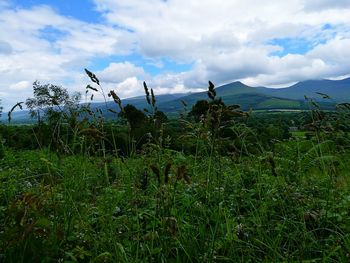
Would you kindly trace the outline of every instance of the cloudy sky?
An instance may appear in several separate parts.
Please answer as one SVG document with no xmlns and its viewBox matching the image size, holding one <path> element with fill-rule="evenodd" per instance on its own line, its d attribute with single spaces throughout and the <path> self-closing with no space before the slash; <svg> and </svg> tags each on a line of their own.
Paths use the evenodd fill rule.
<svg viewBox="0 0 350 263">
<path fill-rule="evenodd" d="M 142 80 L 146 80 L 157 93 L 174 93 L 192 91 L 205 88 L 207 81 L 211 80 L 218 85 L 238 80 L 250 85 L 274 87 L 283 87 L 295 82 L 310 79 L 347 77 L 350 73 L 350 0 L 344 0 L 135 0 L 0 0 L 0 100 L 6 111 L 11 105 L 32 96 L 32 84 L 35 80 L 64 86 L 70 91 L 84 91 L 89 81 L 84 72 L 85 67 L 96 73 L 106 90 L 113 89 L 123 98 L 143 94 Z"/>
</svg>

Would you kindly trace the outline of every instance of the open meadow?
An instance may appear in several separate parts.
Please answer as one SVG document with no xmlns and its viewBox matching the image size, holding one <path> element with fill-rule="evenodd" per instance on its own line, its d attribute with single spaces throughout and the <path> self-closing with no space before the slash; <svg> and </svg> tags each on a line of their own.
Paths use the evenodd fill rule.
<svg viewBox="0 0 350 263">
<path fill-rule="evenodd" d="M 349 104 L 338 105 L 337 111 L 325 112 L 312 100 L 308 111 L 287 113 L 247 112 L 240 110 L 239 105 L 226 106 L 216 95 L 214 87 L 210 81 L 206 100 L 198 101 L 192 108 L 171 119 L 158 110 L 153 90 L 144 85 L 148 108 L 142 111 L 130 105 L 123 106 L 115 91 L 108 94 L 119 108 L 119 113 L 112 109 L 115 120 L 105 120 L 102 110 L 75 103 L 72 98 L 49 85 L 36 85 L 36 97 L 29 100 L 36 125 L 1 125 L 0 175 L 0 262 L 301 262 L 348 262 L 350 258 L 350 173 Z M 43 111 L 39 101 L 46 103 Z M 39 93 L 45 89 L 51 92 Z"/>
</svg>

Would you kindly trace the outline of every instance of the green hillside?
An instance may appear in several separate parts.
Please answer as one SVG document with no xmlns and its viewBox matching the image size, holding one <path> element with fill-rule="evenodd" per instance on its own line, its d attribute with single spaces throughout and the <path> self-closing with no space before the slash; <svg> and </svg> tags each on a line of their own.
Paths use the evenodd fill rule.
<svg viewBox="0 0 350 263">
<path fill-rule="evenodd" d="M 301 106 L 301 102 L 299 101 L 295 101 L 283 99 L 277 98 L 270 98 L 272 99 L 268 99 L 258 104 L 258 108 L 287 108 L 285 109 L 293 108 L 297 108 Z"/>
<path fill-rule="evenodd" d="M 318 102 L 323 109 L 331 110 L 335 108 L 336 103 L 350 101 L 350 78 L 341 80 L 312 80 L 300 82 L 287 88 L 280 88 L 276 89 L 263 87 L 251 87 L 240 82 L 239 81 L 220 86 L 216 88 L 217 97 L 222 99 L 227 105 L 233 104 L 237 104 L 241 105 L 242 109 L 253 109 L 257 110 L 266 109 L 308 109 L 309 106 L 304 96 L 318 100 Z M 183 110 L 183 102 L 187 103 L 187 109 L 189 109 L 199 100 L 208 100 L 207 91 L 202 92 L 186 94 L 166 94 L 156 95 L 157 103 L 158 108 L 168 114 L 173 115 Z M 148 106 L 144 96 L 139 96 L 133 98 L 123 99 L 122 102 L 123 105 L 131 104 L 142 110 Z M 21 123 L 30 122 L 27 110 L 26 111 L 14 112 L 12 118 L 13 122 Z M 92 109 L 99 108 L 103 110 L 106 119 L 115 118 L 115 115 L 107 110 L 104 103 L 98 102 L 91 105 Z M 107 107 L 118 111 L 119 109 L 114 102 L 108 102 Z M 329 95 L 331 99 L 323 99 L 321 95 L 316 93 L 323 93 Z M 7 115 L 5 112 L 0 120 L 3 123 L 7 121 Z"/>
<path fill-rule="evenodd" d="M 304 100 L 304 96 L 318 100 L 324 100 L 319 93 L 327 94 L 330 98 L 330 101 L 337 102 L 346 102 L 350 101 L 350 78 L 340 80 L 311 80 L 299 82 L 291 86 L 286 88 L 282 88 L 274 89 L 262 87 L 257 88 L 261 93 L 272 96 L 283 98 L 293 99 L 298 100 Z"/>
</svg>

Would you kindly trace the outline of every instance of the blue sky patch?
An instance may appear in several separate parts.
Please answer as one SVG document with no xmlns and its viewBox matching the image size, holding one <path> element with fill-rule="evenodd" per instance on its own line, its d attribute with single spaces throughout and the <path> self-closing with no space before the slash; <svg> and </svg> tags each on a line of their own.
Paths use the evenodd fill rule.
<svg viewBox="0 0 350 263">
<path fill-rule="evenodd" d="M 133 54 L 128 56 L 116 56 L 104 57 L 96 58 L 92 60 L 89 67 L 93 71 L 100 71 L 108 67 L 110 63 L 123 63 L 127 61 L 136 66 L 141 67 L 149 74 L 152 76 L 155 76 L 159 74 L 167 72 L 172 73 L 178 73 L 188 71 L 194 66 L 191 64 L 186 64 L 176 63 L 166 59 L 163 59 L 159 61 L 154 61 L 147 59 L 143 58 L 137 54 Z"/>
<path fill-rule="evenodd" d="M 335 28 L 330 24 L 326 23 L 328 24 L 325 24 L 322 28 L 322 30 L 331 30 Z"/>
<path fill-rule="evenodd" d="M 267 44 L 281 47 L 281 50 L 273 52 L 269 55 L 282 57 L 290 54 L 295 54 L 304 55 L 318 45 L 324 44 L 329 40 L 334 38 L 337 34 L 334 26 L 328 23 L 326 23 L 321 27 L 319 32 L 315 34 L 312 38 L 278 38 L 272 39 L 266 42 Z"/>
<path fill-rule="evenodd" d="M 51 7 L 55 10 L 60 14 L 64 16 L 70 17 L 87 22 L 92 23 L 100 23 L 103 19 L 100 13 L 95 10 L 95 6 L 92 0 L 13 0 L 11 4 L 15 7 L 29 8 L 40 5 L 47 5 Z"/>
<path fill-rule="evenodd" d="M 162 67 L 156 66 L 157 62 L 156 63 L 149 60 L 145 60 L 142 65 L 146 71 L 152 75 L 156 75 L 162 73 L 179 73 L 188 71 L 192 69 L 193 65 L 194 64 L 181 63 L 177 63 L 165 58 L 162 58 L 158 63 L 162 65 Z"/>
<path fill-rule="evenodd" d="M 52 43 L 52 42 L 56 42 L 57 40 L 62 39 L 65 35 L 66 37 L 67 33 L 63 31 L 59 30 L 52 26 L 46 26 L 46 27 L 40 30 L 39 33 L 41 39 L 44 39 Z"/>
<path fill-rule="evenodd" d="M 271 55 L 282 57 L 287 55 L 290 54 L 298 54 L 302 55 L 305 54 L 312 49 L 315 45 L 315 43 L 303 38 L 276 38 L 276 39 L 269 40 L 267 44 L 271 45 L 280 46 L 282 49 L 278 51 L 271 53 Z"/>
</svg>

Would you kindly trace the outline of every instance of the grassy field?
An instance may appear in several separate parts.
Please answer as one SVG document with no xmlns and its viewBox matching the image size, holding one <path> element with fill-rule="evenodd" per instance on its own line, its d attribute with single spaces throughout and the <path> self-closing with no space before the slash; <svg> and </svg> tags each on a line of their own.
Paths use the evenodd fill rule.
<svg viewBox="0 0 350 263">
<path fill-rule="evenodd" d="M 142 154 L 128 158 L 113 156 L 106 158 L 79 155 L 61 156 L 47 150 L 19 151 L 6 150 L 4 158 L 0 162 L 1 167 L 0 174 L 0 261 L 5 262 L 289 262 L 348 262 L 350 250 L 350 180 L 349 153 L 339 153 L 328 141 L 318 144 L 299 140 L 276 144 L 274 155 L 266 152 L 254 157 L 225 157 L 214 154 L 206 156 L 194 156 L 149 145 Z"/>
<path fill-rule="evenodd" d="M 227 105 L 217 98 L 213 83 L 209 82 L 208 100 L 197 101 L 190 112 L 184 111 L 175 119 L 168 120 L 167 116 L 157 108 L 153 90 L 144 85 L 148 108 L 141 111 L 132 105 L 122 106 L 121 100 L 113 90 L 108 93 L 120 110 L 119 114 L 107 108 L 116 120 L 107 122 L 101 109 L 79 104 L 77 97 L 69 97 L 67 90 L 51 85 L 35 86 L 37 97 L 29 101 L 31 112 L 37 119 L 37 124 L 25 126 L 0 126 L 0 262 L 261 262 L 350 262 L 350 145 L 349 104 L 340 105 L 335 112 L 324 112 L 315 101 L 309 101 L 310 110 L 306 112 L 245 112 L 237 105 Z M 88 75 L 94 83 L 99 83 L 95 75 L 86 69 Z M 290 133 L 291 126 L 304 131 Z M 95 89 L 88 85 L 85 93 Z M 58 110 L 57 104 L 66 105 Z"/>
<path fill-rule="evenodd" d="M 300 106 L 301 103 L 297 101 L 285 100 L 277 98 L 272 98 L 267 100 L 266 100 L 259 104 L 258 105 L 257 107 L 262 108 L 267 108 L 272 107 L 276 108 L 289 109 L 289 108 L 296 109 L 300 108 L 301 104 Z"/>
<path fill-rule="evenodd" d="M 296 138 L 303 138 L 305 137 L 307 132 L 303 131 L 295 131 L 291 132 L 292 136 Z"/>
</svg>

